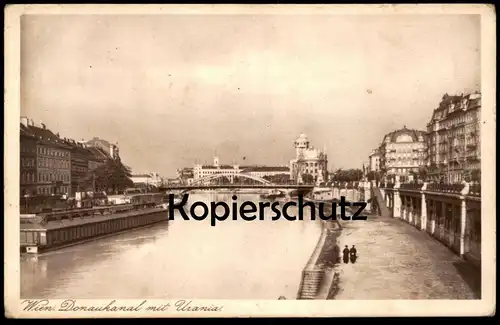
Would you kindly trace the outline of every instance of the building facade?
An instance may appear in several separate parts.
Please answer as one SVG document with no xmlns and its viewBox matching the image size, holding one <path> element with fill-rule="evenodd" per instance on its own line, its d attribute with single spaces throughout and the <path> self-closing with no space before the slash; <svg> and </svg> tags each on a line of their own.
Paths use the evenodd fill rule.
<svg viewBox="0 0 500 325">
<path fill-rule="evenodd" d="M 368 171 L 373 172 L 379 172 L 380 170 L 380 154 L 378 149 L 374 149 L 369 156 L 368 169 Z"/>
<path fill-rule="evenodd" d="M 69 196 L 71 193 L 71 147 L 64 140 L 60 138 L 58 134 L 55 134 L 43 124 L 39 127 L 29 122 L 23 129 L 36 138 L 36 195 L 64 195 Z"/>
<path fill-rule="evenodd" d="M 289 169 L 291 181 L 292 180 L 302 184 L 304 181 L 304 175 L 308 174 L 312 176 L 312 180 L 317 184 L 324 182 L 328 179 L 327 170 L 328 163 L 327 156 L 325 152 L 310 146 L 310 143 L 306 135 L 302 133 L 294 142 L 294 146 L 296 150 L 296 157 L 290 161 Z"/>
<path fill-rule="evenodd" d="M 34 196 L 37 192 L 37 138 L 27 130 L 30 122 L 26 117 L 21 118 L 20 131 L 20 195 L 24 197 Z"/>
<path fill-rule="evenodd" d="M 282 176 L 289 178 L 290 174 L 289 166 L 242 166 L 241 171 L 242 173 L 257 177 L 263 178 L 267 177 Z"/>
<path fill-rule="evenodd" d="M 465 180 L 470 181 L 480 181 L 481 154 L 480 149 L 480 130 L 481 94 L 475 92 L 474 94 L 451 96 L 447 94 L 443 96 L 438 108 L 434 110 L 431 120 L 427 125 L 428 156 L 427 160 L 428 176 L 431 181 L 450 183 L 458 183 Z"/>
<path fill-rule="evenodd" d="M 424 131 L 409 129 L 404 126 L 403 128 L 389 133 L 385 135 L 381 144 L 378 149 L 380 170 L 384 175 L 386 179 L 392 179 L 397 175 L 404 181 L 409 181 L 413 179 L 413 174 L 418 173 L 420 168 L 425 168 L 426 164 L 427 148 Z"/>
<path fill-rule="evenodd" d="M 266 166 L 260 165 L 242 166 L 235 164 L 232 165 L 220 164 L 218 157 L 214 157 L 213 163 L 212 165 L 204 164 L 195 164 L 193 168 L 191 169 L 186 168 L 178 170 L 178 178 L 185 179 L 184 183 L 191 184 L 192 182 L 205 177 L 216 175 L 225 175 L 231 181 L 239 174 L 243 174 L 262 178 L 280 176 L 283 178 L 289 179 L 290 171 L 288 166 Z"/>
<path fill-rule="evenodd" d="M 89 160 L 93 160 L 94 154 L 86 148 L 85 144 L 81 142 L 77 142 L 73 140 L 66 140 L 71 147 L 71 196 L 74 196 L 74 193 L 79 192 L 83 189 L 81 185 L 84 180 L 88 175 L 89 169 Z"/>
<path fill-rule="evenodd" d="M 90 172 L 102 165 L 110 158 L 102 149 L 95 147 L 88 146 L 87 144 L 83 144 L 86 148 L 91 154 L 88 158 L 88 171 Z"/>
<path fill-rule="evenodd" d="M 204 164 L 195 164 L 193 168 L 193 177 L 194 181 L 205 177 L 214 175 L 221 174 L 227 175 L 230 180 L 235 175 L 241 172 L 239 165 L 231 165 L 219 164 L 219 157 L 214 157 L 213 163 L 212 165 Z"/>
<path fill-rule="evenodd" d="M 77 142 L 71 139 L 63 138 L 49 129 L 43 124 L 36 126 L 32 120 L 21 116 L 20 131 L 20 195 L 24 197 L 47 196 L 57 196 L 74 197 L 75 193 L 84 189 L 79 187 L 83 180 L 87 177 L 88 173 L 106 162 L 111 156 L 106 152 L 111 152 L 115 157 L 119 157 L 118 151 L 105 151 L 100 146 L 90 147 L 83 141 Z"/>
<path fill-rule="evenodd" d="M 159 173 L 154 172 L 152 173 L 136 174 L 131 176 L 131 179 L 135 186 L 145 185 L 146 186 L 150 186 L 161 187 L 163 184 L 163 179 L 159 174 Z"/>
<path fill-rule="evenodd" d="M 117 144 L 113 144 L 106 140 L 102 139 L 98 137 L 94 137 L 94 138 L 86 142 L 87 146 L 98 148 L 104 152 L 105 154 L 113 159 L 119 159 L 119 148 Z"/>
<path fill-rule="evenodd" d="M 187 167 L 183 168 L 177 169 L 177 179 L 179 183 L 184 184 L 191 184 L 194 178 L 194 169 L 189 167 Z"/>
</svg>

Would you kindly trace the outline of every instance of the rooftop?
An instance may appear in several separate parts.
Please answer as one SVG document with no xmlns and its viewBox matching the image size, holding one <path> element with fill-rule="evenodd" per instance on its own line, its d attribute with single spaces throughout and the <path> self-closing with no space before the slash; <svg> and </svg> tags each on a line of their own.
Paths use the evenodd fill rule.
<svg viewBox="0 0 500 325">
<path fill-rule="evenodd" d="M 480 106 L 481 93 L 474 93 L 470 94 L 452 95 L 444 94 L 438 106 L 434 111 L 432 115 L 431 122 L 444 119 L 449 115 L 454 113 L 458 111 L 462 111 L 468 109 L 472 109 Z"/>
<path fill-rule="evenodd" d="M 424 137 L 426 132 L 421 130 L 409 129 L 405 126 L 401 129 L 399 129 L 389 133 L 384 136 L 384 142 L 388 140 L 391 142 L 417 142 L 420 136 Z"/>
<path fill-rule="evenodd" d="M 309 141 L 307 136 L 305 135 L 307 134 L 301 133 L 297 139 L 296 138 L 296 142 L 307 142 Z"/>
</svg>

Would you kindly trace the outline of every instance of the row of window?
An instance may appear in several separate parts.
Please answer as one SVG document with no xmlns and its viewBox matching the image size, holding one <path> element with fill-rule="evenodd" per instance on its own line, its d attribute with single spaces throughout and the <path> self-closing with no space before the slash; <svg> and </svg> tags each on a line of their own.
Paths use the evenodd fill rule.
<svg viewBox="0 0 500 325">
<path fill-rule="evenodd" d="M 49 158 L 44 158 L 40 157 L 39 159 L 38 157 L 38 167 L 50 168 L 61 169 L 68 169 L 72 166 L 70 166 L 70 161 L 66 160 L 57 159 Z"/>
<path fill-rule="evenodd" d="M 24 167 L 35 167 L 35 159 L 33 158 L 21 158 L 21 166 Z"/>
<path fill-rule="evenodd" d="M 83 173 L 87 173 L 88 169 L 89 168 L 78 166 L 72 166 L 72 171 L 77 172 Z"/>
<path fill-rule="evenodd" d="M 397 159 L 418 158 L 423 157 L 427 154 L 424 152 L 420 152 L 418 153 L 390 153 L 386 154 L 386 159 Z"/>
<path fill-rule="evenodd" d="M 387 165 L 392 166 L 423 166 L 425 165 L 425 161 L 421 160 L 389 160 L 391 161 L 387 161 Z"/>
<path fill-rule="evenodd" d="M 472 123 L 471 123 L 464 125 L 466 126 L 454 128 L 447 132 L 445 132 L 438 134 L 434 133 L 430 134 L 428 138 L 430 142 L 436 142 L 438 138 L 450 138 L 464 135 L 464 134 L 468 137 L 479 134 L 480 128 L 479 124 L 476 122 Z"/>
<path fill-rule="evenodd" d="M 20 150 L 21 153 L 36 153 L 36 147 L 32 146 L 25 146 L 21 145 Z"/>
<path fill-rule="evenodd" d="M 479 116 L 478 112 L 474 111 L 470 111 L 472 112 L 467 112 L 467 114 L 463 115 L 447 120 L 443 121 L 440 123 L 442 127 L 447 128 L 453 127 L 458 124 L 462 123 L 466 123 L 473 122 L 478 120 Z"/>
<path fill-rule="evenodd" d="M 415 169 L 411 168 L 393 168 L 390 170 L 392 173 L 403 174 L 410 174 L 411 171 L 416 171 Z"/>
<path fill-rule="evenodd" d="M 209 170 L 199 171 L 196 173 L 198 176 L 199 177 L 204 177 L 209 175 L 220 174 L 235 174 L 238 172 L 235 170 L 229 169 L 225 169 L 223 170 Z"/>
<path fill-rule="evenodd" d="M 40 154 L 57 157 L 68 157 L 70 156 L 70 152 L 68 151 L 64 151 L 52 148 L 44 147 L 38 147 L 37 150 L 38 154 Z"/>
<path fill-rule="evenodd" d="M 480 155 L 475 151 L 471 153 L 466 153 L 459 155 L 453 155 L 441 154 L 437 155 L 437 160 L 435 157 L 431 157 L 431 162 L 443 163 L 445 162 L 459 160 L 459 162 L 462 158 L 466 158 L 471 159 L 471 158 L 480 159 Z"/>
<path fill-rule="evenodd" d="M 38 180 L 39 182 L 58 181 L 69 182 L 70 180 L 70 175 L 69 173 L 55 172 L 40 172 L 38 175 Z"/>
<path fill-rule="evenodd" d="M 21 172 L 21 178 L 20 180 L 21 184 L 34 183 L 35 183 L 35 172 Z"/>
<path fill-rule="evenodd" d="M 318 174 L 318 170 L 316 167 L 315 169 L 311 168 L 305 168 L 304 172 L 306 173 L 315 175 Z"/>
<path fill-rule="evenodd" d="M 440 156 L 458 156 L 456 157 L 463 156 L 471 156 L 475 155 L 479 156 L 480 154 L 480 146 L 473 144 L 468 143 L 467 146 L 459 146 L 450 148 L 446 147 L 440 147 L 438 151 L 437 152 Z M 432 151 L 431 154 L 435 154 L 436 152 L 437 151 Z"/>
<path fill-rule="evenodd" d="M 69 194 L 70 187 L 68 186 L 61 186 L 56 188 L 48 186 L 46 187 L 38 187 L 37 190 L 37 194 L 45 195 L 58 194 Z"/>
<path fill-rule="evenodd" d="M 391 150 L 395 149 L 397 153 L 398 152 L 412 152 L 413 150 L 424 149 L 425 147 L 425 142 L 419 142 L 415 143 L 403 144 L 396 143 L 398 144 L 388 144 L 385 149 L 389 149 Z"/>
</svg>

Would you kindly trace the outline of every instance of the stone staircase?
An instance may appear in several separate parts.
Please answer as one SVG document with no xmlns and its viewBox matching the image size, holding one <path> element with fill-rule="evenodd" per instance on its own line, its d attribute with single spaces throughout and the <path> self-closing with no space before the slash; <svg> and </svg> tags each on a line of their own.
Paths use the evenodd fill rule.
<svg viewBox="0 0 500 325">
<path fill-rule="evenodd" d="M 379 188 L 373 188 L 373 196 L 375 199 L 377 206 L 379 207 L 381 216 L 386 217 L 390 217 L 393 215 L 392 214 L 388 207 L 386 206 L 384 198 Z"/>
<path fill-rule="evenodd" d="M 302 279 L 297 299 L 316 299 L 318 291 L 323 280 L 324 276 L 324 271 L 320 270 L 309 270 L 305 269 L 302 274 Z"/>
</svg>

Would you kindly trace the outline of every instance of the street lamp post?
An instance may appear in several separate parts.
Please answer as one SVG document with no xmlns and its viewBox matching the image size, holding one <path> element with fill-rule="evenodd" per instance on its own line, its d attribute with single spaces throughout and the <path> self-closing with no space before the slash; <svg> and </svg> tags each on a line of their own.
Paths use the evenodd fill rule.
<svg viewBox="0 0 500 325">
<path fill-rule="evenodd" d="M 28 202 L 29 194 L 25 194 L 24 196 L 25 200 L 25 213 L 28 213 Z"/>
</svg>

